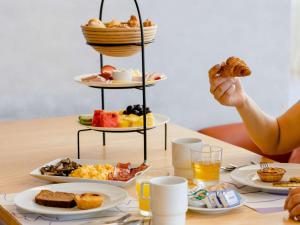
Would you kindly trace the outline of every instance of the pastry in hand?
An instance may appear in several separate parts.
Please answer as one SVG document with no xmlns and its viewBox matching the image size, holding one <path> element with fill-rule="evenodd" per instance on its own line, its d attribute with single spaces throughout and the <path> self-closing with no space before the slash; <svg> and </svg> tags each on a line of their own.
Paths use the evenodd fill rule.
<svg viewBox="0 0 300 225">
<path fill-rule="evenodd" d="M 97 194 L 87 193 L 83 193 L 85 194 L 77 195 L 75 197 L 75 201 L 77 205 L 77 208 L 85 210 L 88 209 L 96 208 L 101 206 L 103 202 L 103 198 L 101 195 Z"/>
<path fill-rule="evenodd" d="M 222 77 L 242 77 L 251 75 L 251 71 L 250 69 L 244 61 L 239 58 L 235 57 L 229 57 L 226 61 L 216 65 L 209 70 L 209 74 L 217 74 Z"/>
<path fill-rule="evenodd" d="M 126 23 L 130 26 L 128 27 L 138 27 L 139 26 L 139 22 L 136 16 L 132 15 L 131 16 L 128 22 Z"/>
</svg>

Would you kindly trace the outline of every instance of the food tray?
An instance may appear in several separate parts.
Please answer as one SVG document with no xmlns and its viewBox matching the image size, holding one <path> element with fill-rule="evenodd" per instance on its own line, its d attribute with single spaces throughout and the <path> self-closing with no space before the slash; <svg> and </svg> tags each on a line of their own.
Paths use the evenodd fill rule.
<svg viewBox="0 0 300 225">
<path fill-rule="evenodd" d="M 53 165 L 65 158 L 60 158 L 54 160 L 39 167 L 30 172 L 30 175 L 39 179 L 48 181 L 52 182 L 61 183 L 83 182 L 97 183 L 113 185 L 113 186 L 124 187 L 129 185 L 135 181 L 136 177 L 143 175 L 146 172 L 150 169 L 150 165 L 146 170 L 139 172 L 136 176 L 129 180 L 125 182 L 124 181 L 104 180 L 98 180 L 79 178 L 74 177 L 54 176 L 46 175 L 42 175 L 40 171 L 41 168 L 47 165 Z M 117 162 L 110 161 L 104 160 L 79 159 L 70 159 L 82 165 L 87 164 L 91 165 L 100 164 L 110 164 L 116 166 Z M 141 164 L 132 164 L 133 167 L 137 167 Z"/>
</svg>

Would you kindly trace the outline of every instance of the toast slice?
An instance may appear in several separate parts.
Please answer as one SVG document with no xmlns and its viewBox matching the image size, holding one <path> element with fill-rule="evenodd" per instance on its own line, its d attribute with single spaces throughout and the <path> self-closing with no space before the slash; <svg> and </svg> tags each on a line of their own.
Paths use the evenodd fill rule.
<svg viewBox="0 0 300 225">
<path fill-rule="evenodd" d="M 59 192 L 54 192 L 47 190 L 41 190 L 39 194 L 35 196 L 35 201 L 37 204 L 49 207 L 68 208 L 72 208 L 76 206 L 75 197 L 75 195 L 71 193 Z"/>
</svg>

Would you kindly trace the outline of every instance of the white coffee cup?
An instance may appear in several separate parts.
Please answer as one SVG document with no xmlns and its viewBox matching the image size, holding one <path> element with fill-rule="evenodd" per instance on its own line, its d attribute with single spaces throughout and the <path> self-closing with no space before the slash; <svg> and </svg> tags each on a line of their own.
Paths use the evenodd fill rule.
<svg viewBox="0 0 300 225">
<path fill-rule="evenodd" d="M 114 70 L 112 73 L 112 77 L 114 81 L 128 82 L 132 81 L 132 75 L 130 70 Z"/>
<path fill-rule="evenodd" d="M 196 145 L 202 145 L 202 140 L 198 138 L 180 138 L 172 141 L 172 162 L 174 169 L 174 175 L 190 179 L 193 177 L 193 174 L 191 162 L 191 155 L 190 150 L 191 146 Z"/>
<path fill-rule="evenodd" d="M 150 184 L 150 202 L 152 215 L 152 219 L 153 225 L 185 225 L 186 214 L 188 207 L 188 183 L 186 179 L 181 177 L 171 176 L 163 176 L 159 177 L 153 178 L 146 182 L 141 182 L 141 197 L 143 197 L 143 184 Z"/>
</svg>

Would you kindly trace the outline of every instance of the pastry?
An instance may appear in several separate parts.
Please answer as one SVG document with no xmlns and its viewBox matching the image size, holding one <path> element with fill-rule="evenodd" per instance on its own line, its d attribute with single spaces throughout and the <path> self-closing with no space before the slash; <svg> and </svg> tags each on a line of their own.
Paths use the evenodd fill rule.
<svg viewBox="0 0 300 225">
<path fill-rule="evenodd" d="M 72 208 L 76 206 L 75 200 L 74 199 L 75 195 L 71 193 L 59 192 L 53 192 L 49 190 L 41 190 L 35 198 L 35 201 L 37 204 L 49 207 L 68 208 Z"/>
<path fill-rule="evenodd" d="M 105 24 L 104 23 L 103 24 L 101 20 L 94 18 L 92 20 L 91 18 L 88 22 L 87 26 L 101 28 L 106 28 Z"/>
<path fill-rule="evenodd" d="M 137 16 L 132 15 L 131 16 L 127 23 L 129 27 L 138 27 L 139 26 L 139 22 L 137 18 L 135 17 Z"/>
<path fill-rule="evenodd" d="M 113 20 L 105 25 L 107 26 L 105 27 L 110 28 L 116 28 L 120 27 L 121 24 L 122 23 L 116 20 Z"/>
<path fill-rule="evenodd" d="M 81 209 L 85 210 L 99 207 L 101 206 L 103 202 L 103 198 L 102 196 L 98 194 L 88 193 L 83 193 L 85 194 L 77 195 L 75 196 L 75 200 L 78 208 Z"/>
<path fill-rule="evenodd" d="M 266 168 L 258 170 L 257 173 L 262 181 L 265 182 L 277 182 L 281 180 L 286 171 L 286 170 L 282 168 L 268 167 L 270 168 Z"/>
<path fill-rule="evenodd" d="M 242 77 L 251 75 L 251 71 L 245 62 L 239 58 L 235 57 L 230 57 L 225 61 L 227 62 L 223 62 L 214 66 L 209 70 L 209 74 L 212 75 L 217 74 L 222 77 Z"/>
<path fill-rule="evenodd" d="M 151 21 L 147 19 L 147 20 L 144 21 L 143 24 L 144 27 L 149 27 L 154 26 L 154 23 Z"/>
<path fill-rule="evenodd" d="M 121 22 L 117 20 L 113 20 L 107 23 L 103 23 L 101 20 L 94 18 L 89 20 L 86 26 L 102 28 L 122 28 L 127 29 L 139 27 L 140 25 L 139 19 L 134 15 L 131 15 L 130 19 L 129 20 L 125 22 Z M 143 26 L 146 27 L 150 27 L 156 25 L 150 20 L 148 19 L 143 22 Z"/>
</svg>

